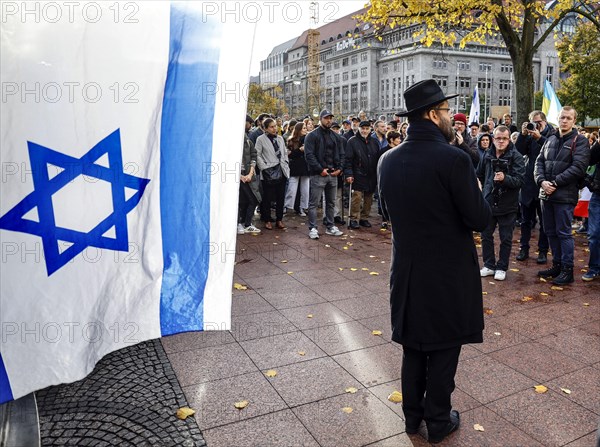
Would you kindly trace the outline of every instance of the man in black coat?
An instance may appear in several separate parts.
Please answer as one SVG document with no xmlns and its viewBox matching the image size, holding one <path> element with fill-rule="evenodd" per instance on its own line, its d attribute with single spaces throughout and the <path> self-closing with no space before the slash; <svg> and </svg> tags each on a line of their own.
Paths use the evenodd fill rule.
<svg viewBox="0 0 600 447">
<path fill-rule="evenodd" d="M 407 433 L 416 433 L 422 420 L 426 421 L 430 442 L 438 442 L 459 427 L 459 413 L 451 409 L 451 398 L 461 345 L 469 343 L 481 343 L 484 324 L 482 294 L 478 259 L 472 232 L 484 230 L 491 217 L 491 211 L 480 190 L 470 158 L 461 150 L 448 144 L 454 138 L 448 101 L 455 96 L 446 97 L 436 82 L 431 79 L 414 84 L 404 92 L 407 109 L 402 115 L 407 116 L 410 123 L 406 140 L 399 146 L 386 152 L 380 159 L 378 169 L 378 185 L 384 218 L 392 220 L 393 246 L 390 284 L 391 296 L 392 340 L 403 345 L 402 383 L 403 403 Z M 432 282 L 432 266 L 440 266 Z"/>
<path fill-rule="evenodd" d="M 519 206 L 518 198 L 520 189 L 524 181 L 525 169 L 523 157 L 515 148 L 510 139 L 510 130 L 503 124 L 494 129 L 494 147 L 486 151 L 477 168 L 477 176 L 483 186 L 483 195 L 492 208 L 492 217 L 488 225 L 481 234 L 484 265 L 480 272 L 482 277 L 493 275 L 495 280 L 500 281 L 504 280 L 508 271 L 514 224 Z M 500 241 L 499 255 L 496 262 L 493 235 L 497 225 Z"/>
<path fill-rule="evenodd" d="M 552 252 L 553 264 L 551 268 L 538 272 L 538 276 L 554 278 L 553 283 L 559 285 L 569 284 L 573 282 L 574 248 L 574 240 L 571 230 L 571 224 L 574 208 L 578 201 L 579 195 L 578 183 L 584 176 L 589 163 L 590 155 L 589 143 L 585 136 L 579 135 L 575 124 L 577 115 L 574 108 L 566 106 L 561 109 L 559 117 L 559 133 L 548 138 L 542 148 L 536 162 L 534 173 L 536 183 L 541 187 L 540 194 L 542 213 L 544 226 Z"/>
<path fill-rule="evenodd" d="M 359 130 L 359 134 L 349 139 L 346 148 L 344 173 L 346 177 L 346 182 L 352 186 L 352 193 L 350 209 L 350 219 L 349 228 L 353 229 L 357 229 L 361 226 L 366 227 L 371 227 L 369 220 L 373 197 L 377 183 L 377 165 L 380 154 L 380 145 L 371 133 L 371 126 L 369 121 L 360 122 Z"/>
<path fill-rule="evenodd" d="M 531 231 L 537 215 L 539 222 L 538 253 L 537 264 L 546 264 L 549 247 L 548 239 L 544 230 L 539 195 L 539 187 L 535 181 L 533 173 L 537 157 L 547 138 L 554 134 L 554 128 L 547 123 L 546 115 L 541 111 L 535 110 L 529 114 L 529 122 L 523 123 L 521 131 L 515 144 L 516 149 L 526 158 L 526 165 L 525 180 L 520 192 L 519 198 L 522 218 L 521 225 L 520 252 L 515 259 L 523 261 L 529 258 Z M 534 128 L 529 131 L 528 126 Z"/>
</svg>

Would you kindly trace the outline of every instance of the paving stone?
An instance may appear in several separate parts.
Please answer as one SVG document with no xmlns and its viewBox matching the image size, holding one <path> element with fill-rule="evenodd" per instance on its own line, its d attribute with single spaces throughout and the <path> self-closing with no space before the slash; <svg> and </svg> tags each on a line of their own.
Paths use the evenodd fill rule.
<svg viewBox="0 0 600 447">
<path fill-rule="evenodd" d="M 299 329 L 306 329 L 332 325 L 354 320 L 353 318 L 331 303 L 320 303 L 310 305 L 281 310 L 281 313 Z"/>
<path fill-rule="evenodd" d="M 371 331 L 357 321 L 303 330 L 304 333 L 324 351 L 329 355 L 333 355 L 346 352 L 386 343 L 388 343 L 379 336 L 374 336 Z"/>
<path fill-rule="evenodd" d="M 333 359 L 365 386 L 368 387 L 387 382 L 400 378 L 400 373 L 402 366 L 402 352 L 395 348 L 389 343 L 379 345 L 334 356 Z"/>
<path fill-rule="evenodd" d="M 590 410 L 600 415 L 600 371 L 592 367 L 588 367 L 565 375 L 548 382 L 547 386 L 559 394 L 563 393 L 560 388 L 571 390 L 571 394 L 562 396 L 573 401 Z"/>
</svg>

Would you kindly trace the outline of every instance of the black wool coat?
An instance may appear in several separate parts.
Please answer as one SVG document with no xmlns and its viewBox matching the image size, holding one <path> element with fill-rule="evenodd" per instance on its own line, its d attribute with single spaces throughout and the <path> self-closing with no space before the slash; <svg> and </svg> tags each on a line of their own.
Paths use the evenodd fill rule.
<svg viewBox="0 0 600 447">
<path fill-rule="evenodd" d="M 386 152 L 380 159 L 378 167 L 378 184 L 383 213 L 392 223 L 392 259 L 390 285 L 391 291 L 390 297 L 393 340 L 414 349 L 428 351 L 482 341 L 482 333 L 484 325 L 482 291 L 478 259 L 472 232 L 481 231 L 487 226 L 491 217 L 491 211 L 479 188 L 471 160 L 462 150 L 448 144 L 437 126 L 430 121 L 410 123 L 407 139 L 399 146 Z"/>
<path fill-rule="evenodd" d="M 359 134 L 348 140 L 345 152 L 345 157 L 344 174 L 346 178 L 353 177 L 352 189 L 369 193 L 375 192 L 377 183 L 377 164 L 381 153 L 379 148 L 379 144 L 374 137 L 369 136 L 365 139 Z"/>
</svg>

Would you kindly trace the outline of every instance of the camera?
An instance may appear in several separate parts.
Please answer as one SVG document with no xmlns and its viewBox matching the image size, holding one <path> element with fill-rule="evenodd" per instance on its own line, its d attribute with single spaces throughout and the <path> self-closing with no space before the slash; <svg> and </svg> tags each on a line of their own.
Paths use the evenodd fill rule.
<svg viewBox="0 0 600 447">
<path fill-rule="evenodd" d="M 494 173 L 502 172 L 507 174 L 508 170 L 508 161 L 504 159 L 492 159 L 492 166 Z"/>
<path fill-rule="evenodd" d="M 530 122 L 526 124 L 526 129 L 530 131 L 532 131 L 536 129 L 536 124 L 531 122 Z"/>
</svg>

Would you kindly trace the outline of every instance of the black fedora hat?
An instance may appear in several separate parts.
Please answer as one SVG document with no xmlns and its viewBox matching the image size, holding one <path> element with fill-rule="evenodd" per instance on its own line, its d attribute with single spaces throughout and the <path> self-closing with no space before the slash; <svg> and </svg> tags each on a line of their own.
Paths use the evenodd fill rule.
<svg viewBox="0 0 600 447">
<path fill-rule="evenodd" d="M 458 94 L 447 96 L 445 95 L 435 80 L 431 79 L 427 79 L 419 82 L 409 87 L 403 94 L 407 110 L 398 114 L 398 116 L 406 116 L 418 111 L 458 96 Z"/>
</svg>

